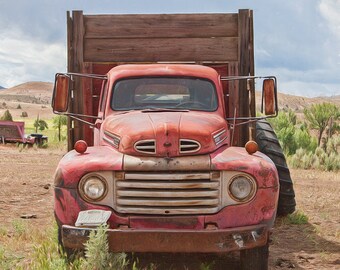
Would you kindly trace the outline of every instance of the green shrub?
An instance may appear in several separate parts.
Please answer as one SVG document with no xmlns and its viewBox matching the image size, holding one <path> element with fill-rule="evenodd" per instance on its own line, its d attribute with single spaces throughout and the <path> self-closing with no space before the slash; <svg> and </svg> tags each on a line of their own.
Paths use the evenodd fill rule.
<svg viewBox="0 0 340 270">
<path fill-rule="evenodd" d="M 278 116 L 275 118 L 269 119 L 269 121 L 274 129 L 282 147 L 283 151 L 288 155 L 294 154 L 297 148 L 296 142 L 294 136 L 295 132 L 296 116 L 294 112 L 290 110 L 287 112 L 279 112 Z"/>
<path fill-rule="evenodd" d="M 17 219 L 12 221 L 12 226 L 14 230 L 15 235 L 19 236 L 23 235 L 26 231 L 26 227 L 24 222 L 20 219 Z"/>
<path fill-rule="evenodd" d="M 316 149 L 318 145 L 317 144 L 317 139 L 312 137 L 311 136 L 306 128 L 303 127 L 305 126 L 301 126 L 301 128 L 295 130 L 294 137 L 295 144 L 298 150 L 298 148 L 306 149 L 307 151 L 314 152 Z"/>
<path fill-rule="evenodd" d="M 287 218 L 288 223 L 291 224 L 298 225 L 307 224 L 308 222 L 308 216 L 301 211 L 298 210 L 293 213 L 288 215 Z"/>
<path fill-rule="evenodd" d="M 97 230 L 91 231 L 88 242 L 85 245 L 85 255 L 86 259 L 82 265 L 83 269 L 87 269 L 90 270 L 94 269 L 98 270 L 113 269 L 123 269 L 127 267 L 128 263 L 125 253 L 110 253 L 107 236 L 107 226 L 99 226 Z"/>
<path fill-rule="evenodd" d="M 298 149 L 295 154 L 289 157 L 288 160 L 289 165 L 294 168 L 311 169 L 317 169 L 329 171 L 336 171 L 340 170 L 340 156 L 336 150 L 338 146 L 335 147 L 333 142 L 328 143 L 333 146 L 326 148 L 331 152 L 327 152 L 320 147 L 317 147 L 314 153 L 308 151 L 304 149 Z M 337 141 L 337 138 L 331 139 Z"/>
<path fill-rule="evenodd" d="M 21 257 L 16 256 L 15 254 L 11 253 L 8 252 L 5 247 L 0 244 L 0 269 L 8 270 L 13 269 L 15 269 L 15 265 L 16 265 L 19 260 L 20 262 Z"/>
<path fill-rule="evenodd" d="M 304 109 L 304 114 L 305 118 L 307 121 L 310 128 L 318 131 L 318 145 L 320 145 L 322 140 L 323 134 L 327 127 L 329 128 L 330 127 L 332 131 L 330 132 L 332 136 L 333 131 L 335 131 L 337 124 L 336 126 L 336 122 L 340 117 L 339 109 L 335 104 L 329 103 L 323 103 L 321 104 L 315 104 L 313 105 L 309 108 Z M 332 125 L 330 122 L 331 118 L 333 122 L 334 121 Z"/>
<path fill-rule="evenodd" d="M 10 110 L 6 110 L 3 115 L 0 119 L 0 120 L 7 121 L 13 121 L 13 118 L 10 112 L 8 111 Z"/>
<path fill-rule="evenodd" d="M 327 171 L 335 171 L 340 170 L 340 156 L 333 152 L 328 156 L 325 159 L 324 165 L 324 169 Z"/>
</svg>

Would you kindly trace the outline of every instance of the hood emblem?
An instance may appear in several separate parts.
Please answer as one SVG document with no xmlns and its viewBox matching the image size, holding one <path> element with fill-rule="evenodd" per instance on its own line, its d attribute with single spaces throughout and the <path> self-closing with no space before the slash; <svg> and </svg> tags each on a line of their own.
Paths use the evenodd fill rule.
<svg viewBox="0 0 340 270">
<path fill-rule="evenodd" d="M 172 146 L 171 142 L 166 142 L 162 145 L 165 147 L 171 147 Z"/>
</svg>

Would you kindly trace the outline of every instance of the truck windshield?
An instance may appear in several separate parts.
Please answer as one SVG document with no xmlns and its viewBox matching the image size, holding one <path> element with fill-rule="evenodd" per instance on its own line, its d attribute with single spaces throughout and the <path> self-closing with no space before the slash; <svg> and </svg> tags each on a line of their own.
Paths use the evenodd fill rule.
<svg viewBox="0 0 340 270">
<path fill-rule="evenodd" d="M 111 106 L 113 110 L 133 110 L 156 109 L 188 110 L 211 111 L 215 111 L 217 108 L 217 100 L 215 86 L 211 81 L 197 78 L 160 77 L 144 78 L 133 78 L 120 80 L 115 84 L 111 101 Z"/>
</svg>

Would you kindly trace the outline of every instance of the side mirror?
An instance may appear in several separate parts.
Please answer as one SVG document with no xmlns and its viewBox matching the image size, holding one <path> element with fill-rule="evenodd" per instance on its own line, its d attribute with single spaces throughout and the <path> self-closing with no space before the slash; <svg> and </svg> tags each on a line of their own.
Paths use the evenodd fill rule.
<svg viewBox="0 0 340 270">
<path fill-rule="evenodd" d="M 271 79 L 266 78 L 268 79 L 264 79 L 263 83 L 262 94 L 262 98 L 261 111 L 263 114 L 263 106 L 264 104 L 264 109 L 265 115 L 276 115 L 278 111 L 277 102 L 276 80 L 277 79 L 269 78 Z"/>
<path fill-rule="evenodd" d="M 64 113 L 67 112 L 68 108 L 70 83 L 70 77 L 65 74 L 61 74 L 57 73 L 55 78 L 54 91 L 53 89 L 52 107 L 54 112 Z"/>
</svg>

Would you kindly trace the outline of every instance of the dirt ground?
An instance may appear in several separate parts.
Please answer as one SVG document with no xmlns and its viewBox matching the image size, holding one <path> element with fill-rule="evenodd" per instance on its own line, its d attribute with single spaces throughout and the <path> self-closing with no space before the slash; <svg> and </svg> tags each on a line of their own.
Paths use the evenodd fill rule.
<svg viewBox="0 0 340 270">
<path fill-rule="evenodd" d="M 298 225 L 287 224 L 287 219 L 278 219 L 272 235 L 272 241 L 270 247 L 270 269 L 340 269 L 340 181 L 340 173 L 298 170 L 293 170 L 292 175 L 295 185 L 298 206 L 297 209 L 309 217 L 308 224 Z M 53 219 L 53 175 L 58 162 L 64 153 L 62 150 L 40 149 L 33 148 L 23 149 L 13 146 L 0 146 L 0 229 L 10 231 L 15 221 L 21 220 L 29 225 L 43 229 L 51 226 Z M 21 244 L 24 251 L 24 261 L 32 251 L 32 243 L 24 240 Z M 9 232 L 6 237 L 11 237 Z"/>
</svg>

